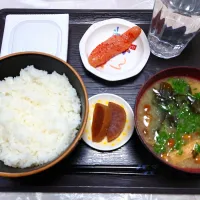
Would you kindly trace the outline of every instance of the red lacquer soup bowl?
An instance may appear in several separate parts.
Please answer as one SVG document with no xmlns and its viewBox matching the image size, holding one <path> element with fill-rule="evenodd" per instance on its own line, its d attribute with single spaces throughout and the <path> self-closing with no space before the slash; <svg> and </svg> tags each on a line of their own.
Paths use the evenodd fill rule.
<svg viewBox="0 0 200 200">
<path fill-rule="evenodd" d="M 183 67 L 181 66 L 179 67 L 172 67 L 159 72 L 153 76 L 143 85 L 138 94 L 136 98 L 135 106 L 134 110 L 135 118 L 135 124 L 138 136 L 146 148 L 158 159 L 162 162 L 175 169 L 190 173 L 200 173 L 200 166 L 199 164 L 199 168 L 183 168 L 172 164 L 164 160 L 158 155 L 154 152 L 153 147 L 150 145 L 145 141 L 143 133 L 140 132 L 138 124 L 139 124 L 138 109 L 139 104 L 142 97 L 145 92 L 150 87 L 155 83 L 160 80 L 167 78 L 173 77 L 182 76 L 188 77 L 196 79 L 200 81 L 200 68 L 187 67 Z"/>
</svg>

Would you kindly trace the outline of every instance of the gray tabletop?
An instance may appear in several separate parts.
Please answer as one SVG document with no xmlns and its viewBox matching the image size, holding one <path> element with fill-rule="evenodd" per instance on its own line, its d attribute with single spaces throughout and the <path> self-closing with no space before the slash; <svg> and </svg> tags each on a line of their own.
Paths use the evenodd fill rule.
<svg viewBox="0 0 200 200">
<path fill-rule="evenodd" d="M 200 195 L 172 195 L 144 194 L 96 194 L 68 193 L 70 194 L 63 193 L 59 194 L 51 193 L 0 193 L 0 199 L 7 200 L 81 200 L 85 199 L 90 200 L 137 200 L 186 200 L 200 200 Z"/>
</svg>

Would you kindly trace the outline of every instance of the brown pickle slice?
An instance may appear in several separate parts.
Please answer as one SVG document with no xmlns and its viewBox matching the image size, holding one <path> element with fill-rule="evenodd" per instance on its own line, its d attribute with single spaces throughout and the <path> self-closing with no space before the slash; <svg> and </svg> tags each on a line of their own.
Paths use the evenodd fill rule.
<svg viewBox="0 0 200 200">
<path fill-rule="evenodd" d="M 107 131 L 109 127 L 111 119 L 111 114 L 108 108 L 108 106 L 102 105 L 104 104 L 96 103 L 93 115 L 92 130 L 92 141 L 95 142 L 100 142 L 106 137 Z"/>
<path fill-rule="evenodd" d="M 126 120 L 126 113 L 124 109 L 119 105 L 112 102 L 109 102 L 108 107 L 109 111 L 110 109 L 111 116 L 111 120 L 110 125 L 107 132 L 107 138 L 108 142 L 110 142 L 116 139 L 120 135 L 123 130 L 125 126 Z"/>
</svg>

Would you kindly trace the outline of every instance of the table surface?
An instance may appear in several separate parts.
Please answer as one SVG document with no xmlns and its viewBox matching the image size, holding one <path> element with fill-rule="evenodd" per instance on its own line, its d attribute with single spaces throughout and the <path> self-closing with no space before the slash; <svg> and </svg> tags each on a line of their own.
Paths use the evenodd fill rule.
<svg viewBox="0 0 200 200">
<path fill-rule="evenodd" d="M 1 0 L 0 3 L 0 9 L 7 8 L 34 8 L 53 9 L 51 8 L 58 9 L 60 8 L 65 9 L 152 9 L 153 7 L 154 0 L 94 0 L 9 0 L 5 1 Z M 117 200 L 127 199 L 128 200 L 163 200 L 167 199 L 176 200 L 200 200 L 200 195 L 169 195 L 147 194 L 83 194 L 79 193 L 79 194 L 72 193 L 68 194 L 64 193 L 60 194 L 56 193 L 0 193 L 0 199 L 9 200 L 52 200 L 61 200 L 70 199 L 77 200 L 86 199 L 90 200 L 94 199 L 97 200 L 99 199 L 104 200 L 104 199 L 108 200 L 112 199 Z"/>
</svg>

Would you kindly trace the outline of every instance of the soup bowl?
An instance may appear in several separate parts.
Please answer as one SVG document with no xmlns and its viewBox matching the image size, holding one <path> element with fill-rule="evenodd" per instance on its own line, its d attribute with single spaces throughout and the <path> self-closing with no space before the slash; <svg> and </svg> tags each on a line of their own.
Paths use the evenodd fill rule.
<svg viewBox="0 0 200 200">
<path fill-rule="evenodd" d="M 54 56 L 48 54 L 35 52 L 27 52 L 23 53 L 17 53 L 6 56 L 0 58 L 0 80 L 2 80 L 6 77 L 14 77 L 19 76 L 20 70 L 28 66 L 33 65 L 36 69 L 48 71 L 46 72 L 51 73 L 55 71 L 59 74 L 63 75 L 64 74 L 67 76 L 70 83 L 75 89 L 80 100 L 81 106 L 81 123 L 75 137 L 69 146 L 66 147 L 64 151 L 53 160 L 42 165 L 25 168 L 16 168 L 10 167 L 6 165 L 0 160 L 0 176 L 9 177 L 17 177 L 26 176 L 38 173 L 43 171 L 51 167 L 57 163 L 70 154 L 75 147 L 78 143 L 82 136 L 86 124 L 88 113 L 88 98 L 86 88 L 81 78 L 74 68 L 70 65 L 62 60 Z"/>
<path fill-rule="evenodd" d="M 200 173 L 200 165 L 199 163 L 199 168 L 181 167 L 173 164 L 163 159 L 157 154 L 154 151 L 153 146 L 148 143 L 145 138 L 144 133 L 143 134 L 139 127 L 139 123 L 141 123 L 141 119 L 139 119 L 139 115 L 138 108 L 142 98 L 145 92 L 155 83 L 163 79 L 173 77 L 180 76 L 189 77 L 197 80 L 200 81 L 200 68 L 187 67 L 183 67 L 181 66 L 179 67 L 172 67 L 159 72 L 146 81 L 146 82 L 141 88 L 139 91 L 138 95 L 137 95 L 134 109 L 135 123 L 137 133 L 140 139 L 146 148 L 158 159 L 162 162 L 175 169 L 190 173 Z"/>
</svg>

